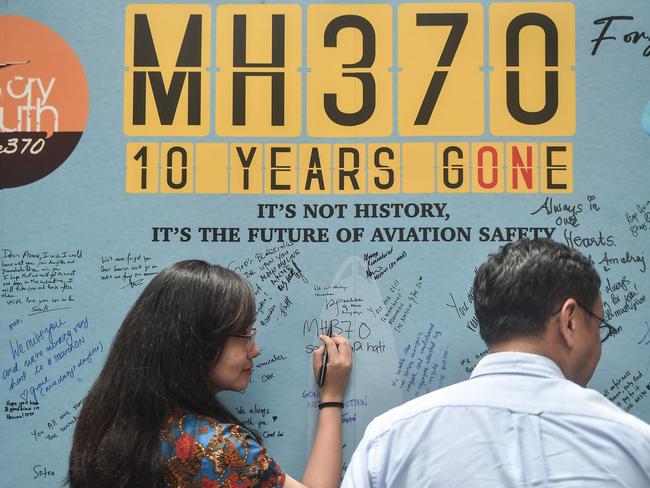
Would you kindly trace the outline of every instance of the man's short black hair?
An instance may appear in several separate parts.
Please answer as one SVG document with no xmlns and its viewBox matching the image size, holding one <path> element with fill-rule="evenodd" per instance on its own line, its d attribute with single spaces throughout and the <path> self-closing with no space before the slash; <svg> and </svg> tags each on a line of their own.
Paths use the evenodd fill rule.
<svg viewBox="0 0 650 488">
<path fill-rule="evenodd" d="M 548 321 L 566 299 L 572 298 L 592 308 L 599 296 L 600 278 L 591 261 L 575 249 L 548 239 L 520 240 L 503 246 L 498 251 L 490 255 L 477 271 L 473 285 L 474 303 L 481 336 L 488 346 L 519 337 L 542 336 Z"/>
</svg>

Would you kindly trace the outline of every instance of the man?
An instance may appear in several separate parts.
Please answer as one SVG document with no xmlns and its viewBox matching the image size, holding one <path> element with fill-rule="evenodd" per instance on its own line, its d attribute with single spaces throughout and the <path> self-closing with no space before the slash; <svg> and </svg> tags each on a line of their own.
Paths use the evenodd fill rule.
<svg viewBox="0 0 650 488">
<path fill-rule="evenodd" d="M 489 257 L 476 274 L 473 290 L 481 336 L 491 352 L 477 364 L 469 380 L 432 392 L 385 413 L 371 422 L 353 456 L 342 485 L 346 488 L 377 487 L 405 487 L 496 488 L 501 487 L 650 488 L 650 426 L 619 409 L 596 391 L 584 388 L 593 373 L 601 354 L 600 330 L 603 305 L 599 291 L 600 279 L 591 262 L 577 251 L 555 242 L 539 239 L 508 244 Z"/>
</svg>

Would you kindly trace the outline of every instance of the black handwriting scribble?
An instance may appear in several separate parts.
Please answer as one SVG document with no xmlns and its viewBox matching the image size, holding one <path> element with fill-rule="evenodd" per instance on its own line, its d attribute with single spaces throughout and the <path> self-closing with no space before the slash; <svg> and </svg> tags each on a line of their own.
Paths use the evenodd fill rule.
<svg viewBox="0 0 650 488">
<path fill-rule="evenodd" d="M 643 343 L 644 347 L 650 345 L 650 326 L 647 321 L 645 321 L 646 329 L 647 329 L 645 334 L 643 338 L 636 344 L 640 344 L 639 345 Z"/>
</svg>

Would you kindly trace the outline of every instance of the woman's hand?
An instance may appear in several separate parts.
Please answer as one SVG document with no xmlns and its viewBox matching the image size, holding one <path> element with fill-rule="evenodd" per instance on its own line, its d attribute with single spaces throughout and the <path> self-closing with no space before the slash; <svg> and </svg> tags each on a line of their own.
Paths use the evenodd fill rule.
<svg viewBox="0 0 650 488">
<path fill-rule="evenodd" d="M 350 346 L 346 339 L 339 335 L 333 334 L 331 338 L 325 335 L 318 336 L 325 343 L 312 353 L 314 374 L 317 379 L 322 362 L 325 348 L 327 348 L 328 355 L 327 369 L 324 384 L 320 390 L 320 402 L 339 402 L 343 401 L 343 395 L 349 376 L 352 366 L 352 351 Z"/>
</svg>

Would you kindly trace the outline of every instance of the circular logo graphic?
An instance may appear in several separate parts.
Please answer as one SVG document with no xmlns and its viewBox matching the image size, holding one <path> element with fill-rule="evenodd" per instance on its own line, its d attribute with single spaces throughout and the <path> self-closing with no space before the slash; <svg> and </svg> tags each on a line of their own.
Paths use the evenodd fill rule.
<svg viewBox="0 0 650 488">
<path fill-rule="evenodd" d="M 64 39 L 45 25 L 25 17 L 5 15 L 0 17 L 0 29 L 3 45 L 0 51 L 0 189 L 17 187 L 29 184 L 48 175 L 61 165 L 75 148 L 82 135 L 88 114 L 89 100 L 87 81 L 82 67 L 76 55 Z"/>
</svg>

